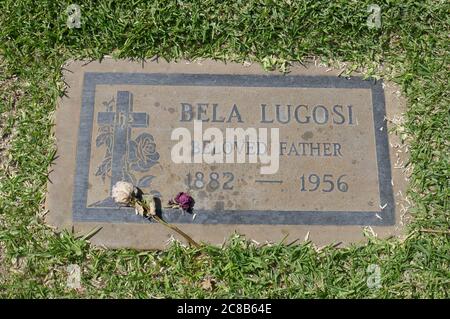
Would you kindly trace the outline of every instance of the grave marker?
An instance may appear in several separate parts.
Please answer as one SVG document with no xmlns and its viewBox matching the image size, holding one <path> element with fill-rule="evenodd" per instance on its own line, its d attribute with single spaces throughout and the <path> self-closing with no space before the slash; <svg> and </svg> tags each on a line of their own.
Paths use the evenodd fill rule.
<svg viewBox="0 0 450 319">
<path fill-rule="evenodd" d="M 402 101 L 395 96 L 393 88 L 378 81 L 337 77 L 338 70 L 331 71 L 316 67 L 296 67 L 287 75 L 262 71 L 258 66 L 246 67 L 209 61 L 199 63 L 139 63 L 107 60 L 83 65 L 81 61 L 71 63 L 65 79 L 69 86 L 68 96 L 62 99 L 57 109 L 55 130 L 59 155 L 51 170 L 47 206 L 50 211 L 48 222 L 60 227 L 74 227 L 79 231 L 87 231 L 98 226 L 103 227 L 91 241 L 111 247 L 161 248 L 172 234 L 161 226 L 134 214 L 133 209 L 118 207 L 111 198 L 111 188 L 117 181 L 126 180 L 161 199 L 163 206 L 180 191 L 188 191 L 196 201 L 193 214 L 185 214 L 178 210 L 163 208 L 162 218 L 178 226 L 198 241 L 220 243 L 235 231 L 258 241 L 303 238 L 309 232 L 311 240 L 319 244 L 338 242 L 353 242 L 362 239 L 362 227 L 371 226 L 382 236 L 399 233 L 400 212 L 398 204 L 406 187 L 402 172 L 391 165 L 399 154 L 390 146 L 398 142 L 395 135 L 389 134 L 387 118 L 400 114 Z"/>
</svg>

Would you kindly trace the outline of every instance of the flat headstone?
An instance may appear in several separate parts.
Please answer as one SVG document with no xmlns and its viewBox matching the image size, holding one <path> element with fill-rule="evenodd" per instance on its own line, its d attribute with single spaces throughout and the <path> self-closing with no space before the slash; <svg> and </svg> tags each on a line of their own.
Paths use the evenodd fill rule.
<svg viewBox="0 0 450 319">
<path fill-rule="evenodd" d="M 163 248 L 171 237 L 179 238 L 175 233 L 134 213 L 134 209 L 117 206 L 111 198 L 112 185 L 119 181 L 130 181 L 144 191 L 162 199 L 162 219 L 176 225 L 196 240 L 219 244 L 236 232 L 258 242 L 303 241 L 305 237 L 320 245 L 341 242 L 345 244 L 362 240 L 364 227 L 369 226 L 381 237 L 401 234 L 401 208 L 406 182 L 398 163 L 403 160 L 404 152 L 399 151 L 397 135 L 388 132 L 392 124 L 388 120 L 400 115 L 404 104 L 394 87 L 381 81 L 365 80 L 361 76 L 339 77 L 340 71 L 311 65 L 294 67 L 289 74 L 263 71 L 259 65 L 246 66 L 209 61 L 195 63 L 137 62 L 106 60 L 100 62 L 75 61 L 65 66 L 65 80 L 68 85 L 67 95 L 61 99 L 57 107 L 55 133 L 57 144 L 57 158 L 51 167 L 46 205 L 49 210 L 48 222 L 60 228 L 71 228 L 84 233 L 101 226 L 91 242 L 109 247 Z M 189 192 L 196 201 L 192 214 L 164 207 L 180 191 Z M 239 134 L 238 127 L 244 134 L 256 132 L 258 139 L 256 143 L 248 137 L 244 144 L 227 140 L 227 131 Z M 223 142 L 207 133 L 223 134 Z M 180 145 L 190 145 L 186 152 L 180 152 Z M 230 153 L 242 155 L 241 163 Z"/>
</svg>

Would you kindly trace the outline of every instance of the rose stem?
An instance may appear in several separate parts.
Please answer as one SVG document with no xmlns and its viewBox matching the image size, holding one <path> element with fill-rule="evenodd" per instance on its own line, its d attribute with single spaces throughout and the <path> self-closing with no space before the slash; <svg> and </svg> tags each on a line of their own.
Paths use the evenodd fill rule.
<svg viewBox="0 0 450 319">
<path fill-rule="evenodd" d="M 190 244 L 197 248 L 200 248 L 200 245 L 196 242 L 188 235 L 182 231 L 177 227 L 166 222 L 156 215 L 150 215 L 154 220 L 166 226 L 175 231 L 185 238 Z"/>
<path fill-rule="evenodd" d="M 188 235 L 182 231 L 177 227 L 166 222 L 156 215 L 151 215 L 149 216 L 157 222 L 173 230 L 179 234 L 183 237 L 192 245 L 197 248 L 200 248 L 200 245 L 196 242 Z M 138 201 L 140 205 L 142 205 L 147 212 L 148 212 L 150 208 L 149 208 L 147 204 L 140 201 Z"/>
</svg>

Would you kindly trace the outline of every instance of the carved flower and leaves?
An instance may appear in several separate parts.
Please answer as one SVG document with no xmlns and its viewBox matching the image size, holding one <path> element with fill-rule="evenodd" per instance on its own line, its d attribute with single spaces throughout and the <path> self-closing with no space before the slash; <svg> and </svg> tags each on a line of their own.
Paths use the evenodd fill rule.
<svg viewBox="0 0 450 319">
<path fill-rule="evenodd" d="M 131 168 L 136 171 L 143 172 L 147 171 L 154 165 L 158 162 L 160 156 L 158 152 L 156 152 L 156 145 L 154 139 L 152 135 L 147 133 L 142 133 L 133 140 L 129 140 L 128 158 L 131 164 Z"/>
<path fill-rule="evenodd" d="M 138 180 L 135 179 L 131 171 L 142 172 L 146 172 L 153 166 L 158 163 L 160 156 L 156 149 L 156 144 L 152 135 L 148 133 L 142 133 L 133 140 L 130 140 L 128 146 L 128 151 L 127 166 L 129 166 L 128 173 L 130 179 L 134 181 L 134 185 L 141 188 L 146 188 L 150 187 L 152 179 L 156 176 L 152 175 L 147 175 L 143 176 Z M 156 196 L 161 195 L 156 191 L 150 192 Z"/>
<path fill-rule="evenodd" d="M 106 177 L 110 176 L 112 164 L 112 155 L 113 133 L 113 128 L 112 124 L 106 124 L 100 126 L 98 130 L 98 134 L 96 140 L 96 148 L 103 146 L 101 145 L 106 145 L 106 150 L 105 154 L 101 163 L 98 167 L 95 176 L 101 176 L 103 183 Z M 107 112 L 112 112 L 115 102 L 114 96 L 111 99 L 107 101 L 103 101 L 102 105 L 103 104 Z"/>
<path fill-rule="evenodd" d="M 133 171 L 138 172 L 146 172 L 153 166 L 158 163 L 159 158 L 159 154 L 156 150 L 156 146 L 154 142 L 153 136 L 147 133 L 143 133 L 134 140 L 129 140 L 128 153 L 124 161 L 123 176 L 125 181 L 133 184 L 140 188 L 150 188 L 151 182 L 155 177 L 154 175 L 145 175 L 137 179 L 136 174 L 133 174 Z"/>
<path fill-rule="evenodd" d="M 101 125 L 98 130 L 98 135 L 96 139 L 96 148 L 103 146 L 101 145 L 106 145 L 106 149 L 105 154 L 101 163 L 98 167 L 95 176 L 101 176 L 103 183 L 106 177 L 110 176 L 112 163 L 112 153 L 113 133 L 113 129 L 112 125 Z"/>
</svg>

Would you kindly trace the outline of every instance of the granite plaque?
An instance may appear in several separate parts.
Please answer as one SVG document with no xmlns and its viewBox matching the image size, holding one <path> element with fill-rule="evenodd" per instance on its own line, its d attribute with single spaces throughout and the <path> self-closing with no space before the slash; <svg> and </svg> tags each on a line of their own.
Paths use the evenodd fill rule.
<svg viewBox="0 0 450 319">
<path fill-rule="evenodd" d="M 205 61 L 201 63 L 172 63 L 150 62 L 145 64 L 107 59 L 101 63 L 72 62 L 68 65 L 65 79 L 69 86 L 68 94 L 58 105 L 55 130 L 59 155 L 51 171 L 47 202 L 50 223 L 63 227 L 73 226 L 81 232 L 97 226 L 103 227 L 92 241 L 112 247 L 161 248 L 171 235 L 170 231 L 134 213 L 132 208 L 118 207 L 111 198 L 111 187 L 118 181 L 129 181 L 144 191 L 160 198 L 163 205 L 181 191 L 189 192 L 195 199 L 195 210 L 191 215 L 175 209 L 163 208 L 162 217 L 168 222 L 176 224 L 195 239 L 219 244 L 235 231 L 258 241 L 277 241 L 287 236 L 293 239 L 302 238 L 309 232 L 311 239 L 320 243 L 349 242 L 361 239 L 363 225 L 375 227 L 383 235 L 398 233 L 399 215 L 395 193 L 404 188 L 404 178 L 394 176 L 392 138 L 388 132 L 387 109 L 391 114 L 398 114 L 400 102 L 389 96 L 382 81 L 366 80 L 359 76 L 348 78 L 338 77 L 336 72 L 313 66 L 295 68 L 290 74 L 266 73 L 257 66 L 246 67 L 239 65 Z"/>
</svg>

